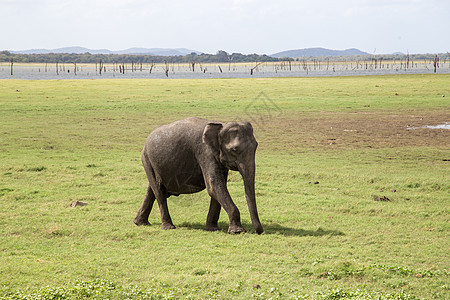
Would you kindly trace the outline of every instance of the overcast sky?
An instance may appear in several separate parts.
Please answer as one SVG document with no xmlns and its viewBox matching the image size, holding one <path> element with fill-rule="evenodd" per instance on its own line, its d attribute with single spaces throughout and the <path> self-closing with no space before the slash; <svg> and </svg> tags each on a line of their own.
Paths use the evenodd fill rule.
<svg viewBox="0 0 450 300">
<path fill-rule="evenodd" d="M 71 46 L 80 46 L 93 49 L 121 50 L 133 47 L 186 48 L 211 53 L 221 50 L 231 52 L 270 54 L 285 50 L 315 47 L 338 49 L 356 48 L 370 53 L 383 54 L 396 52 L 431 53 L 450 51 L 450 0 L 235 0 L 67 0 L 0 0 L 0 50 L 20 50 L 40 48 L 50 49 Z"/>
</svg>

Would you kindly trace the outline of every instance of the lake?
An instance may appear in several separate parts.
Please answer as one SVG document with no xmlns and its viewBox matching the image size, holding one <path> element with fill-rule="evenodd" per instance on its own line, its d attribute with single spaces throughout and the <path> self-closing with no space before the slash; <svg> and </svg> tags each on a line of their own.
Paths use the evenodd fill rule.
<svg viewBox="0 0 450 300">
<path fill-rule="evenodd" d="M 314 77 L 337 76 L 383 75 L 398 74 L 419 74 L 434 73 L 434 67 L 432 62 L 409 62 L 408 64 L 404 61 L 386 61 L 382 63 L 375 63 L 370 61 L 352 62 L 330 62 L 326 61 L 318 62 L 309 62 L 296 61 L 292 62 L 244 63 L 229 64 L 225 63 L 213 64 L 204 64 L 196 63 L 193 69 L 191 64 L 133 64 L 126 64 L 123 68 L 117 64 L 105 64 L 100 72 L 100 65 L 92 64 L 37 64 L 14 64 L 12 76 L 10 63 L 0 63 L 0 79 L 48 80 L 71 79 L 142 79 L 146 78 L 193 79 L 226 78 L 253 78 L 276 77 Z M 444 74 L 450 73 L 450 63 L 446 62 L 440 63 L 435 73 Z"/>
</svg>

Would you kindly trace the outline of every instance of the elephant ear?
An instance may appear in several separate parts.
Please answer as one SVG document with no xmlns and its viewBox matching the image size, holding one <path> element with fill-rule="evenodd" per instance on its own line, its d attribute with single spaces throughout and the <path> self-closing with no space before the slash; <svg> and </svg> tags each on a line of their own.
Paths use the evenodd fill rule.
<svg viewBox="0 0 450 300">
<path fill-rule="evenodd" d="M 223 127 L 221 123 L 208 123 L 203 131 L 202 142 L 208 146 L 216 157 L 218 157 L 220 152 L 219 137 L 219 133 Z"/>
<path fill-rule="evenodd" d="M 243 123 L 245 127 L 249 129 L 253 135 L 253 127 L 250 122 L 246 121 L 243 122 Z"/>
</svg>

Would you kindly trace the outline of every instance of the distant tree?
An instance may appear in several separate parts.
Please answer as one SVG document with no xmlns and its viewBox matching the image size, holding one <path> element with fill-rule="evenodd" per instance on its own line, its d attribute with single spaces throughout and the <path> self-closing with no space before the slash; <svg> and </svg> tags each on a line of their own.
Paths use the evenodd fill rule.
<svg viewBox="0 0 450 300">
<path fill-rule="evenodd" d="M 216 55 L 218 58 L 222 58 L 227 59 L 228 57 L 228 53 L 226 51 L 220 50 L 216 53 Z"/>
<path fill-rule="evenodd" d="M 194 62 L 199 64 L 204 63 L 227 63 L 231 66 L 231 62 L 235 63 L 244 62 L 272 62 L 294 60 L 293 58 L 276 58 L 265 55 L 252 54 L 246 55 L 239 53 L 234 53 L 230 54 L 220 49 L 216 54 L 209 54 L 203 53 L 199 55 L 194 52 L 184 56 L 164 56 L 116 54 L 92 54 L 88 53 L 78 54 L 71 53 L 71 54 L 54 53 L 44 54 L 15 54 L 8 51 L 0 51 L 0 62 L 10 62 L 12 57 L 16 63 L 54 63 L 63 61 L 67 63 L 95 63 L 101 61 L 104 63 L 117 63 L 121 64 L 142 63 L 170 63 L 190 63 Z M 336 61 L 362 61 L 374 59 L 386 61 L 389 60 L 408 60 L 407 55 L 381 55 L 371 56 L 358 55 L 356 56 L 350 56 L 332 57 Z M 413 55 L 409 55 L 411 60 L 425 60 L 433 61 L 436 54 L 417 54 Z M 300 59 L 303 61 L 326 60 L 328 57 L 308 57 Z M 450 59 L 450 54 L 447 53 L 443 54 L 437 54 L 441 60 Z"/>
</svg>

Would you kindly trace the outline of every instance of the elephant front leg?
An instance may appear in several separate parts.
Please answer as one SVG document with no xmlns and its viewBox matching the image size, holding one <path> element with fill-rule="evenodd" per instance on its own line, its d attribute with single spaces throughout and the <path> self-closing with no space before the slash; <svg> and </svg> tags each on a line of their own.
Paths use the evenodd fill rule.
<svg viewBox="0 0 450 300">
<path fill-rule="evenodd" d="M 221 206 L 217 200 L 212 197 L 211 198 L 211 199 L 209 211 L 207 218 L 205 230 L 210 231 L 219 231 L 221 230 L 219 226 L 218 227 L 218 222 L 220 214 Z"/>
<path fill-rule="evenodd" d="M 209 195 L 213 198 L 217 200 L 220 205 L 227 213 L 229 217 L 230 224 L 228 229 L 228 233 L 233 233 L 237 234 L 242 232 L 246 232 L 245 228 L 241 224 L 240 217 L 240 213 L 237 207 L 233 202 L 229 193 L 226 187 L 226 181 L 222 176 L 218 175 L 214 175 L 212 176 L 208 176 L 205 181 Z M 214 221 L 215 215 L 217 208 L 213 206 L 213 212 L 211 215 L 211 220 Z"/>
</svg>

